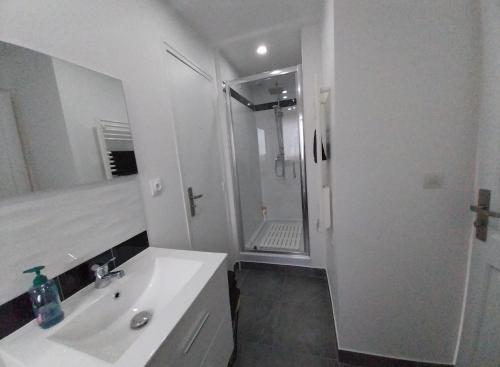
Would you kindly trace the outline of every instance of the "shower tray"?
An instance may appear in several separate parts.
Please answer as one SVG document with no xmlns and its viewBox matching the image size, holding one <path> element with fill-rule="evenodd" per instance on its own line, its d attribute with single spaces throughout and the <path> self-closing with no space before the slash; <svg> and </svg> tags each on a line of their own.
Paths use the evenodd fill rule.
<svg viewBox="0 0 500 367">
<path fill-rule="evenodd" d="M 304 252 L 303 234 L 302 221 L 298 220 L 269 220 L 264 223 L 259 232 L 247 248 L 255 250 L 268 251 L 293 252 Z"/>
</svg>

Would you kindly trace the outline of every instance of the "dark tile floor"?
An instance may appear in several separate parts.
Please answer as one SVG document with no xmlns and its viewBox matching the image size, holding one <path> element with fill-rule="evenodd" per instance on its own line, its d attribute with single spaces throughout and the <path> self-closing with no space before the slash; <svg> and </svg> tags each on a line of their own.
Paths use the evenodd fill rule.
<svg viewBox="0 0 500 367">
<path fill-rule="evenodd" d="M 237 273 L 238 285 L 241 291 L 238 339 L 238 352 L 235 367 L 350 367 L 337 361 L 338 356 L 333 316 L 327 280 L 320 274 L 303 274 L 276 268 L 278 269 L 243 269 Z"/>
</svg>

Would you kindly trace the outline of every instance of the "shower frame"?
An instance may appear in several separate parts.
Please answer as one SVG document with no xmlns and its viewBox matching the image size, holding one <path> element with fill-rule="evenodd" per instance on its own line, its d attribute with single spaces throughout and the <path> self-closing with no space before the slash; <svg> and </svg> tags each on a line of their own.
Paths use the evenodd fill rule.
<svg viewBox="0 0 500 367">
<path fill-rule="evenodd" d="M 302 82 L 302 68 L 300 64 L 295 66 L 280 69 L 280 74 L 273 74 L 269 71 L 249 76 L 223 82 L 225 89 L 226 108 L 228 131 L 230 142 L 232 174 L 235 203 L 237 237 L 239 245 L 240 252 L 270 254 L 310 256 L 308 204 L 307 189 L 305 145 L 303 111 Z M 304 251 L 277 251 L 258 249 L 246 249 L 243 234 L 243 220 L 237 168 L 233 121 L 231 89 L 241 84 L 281 75 L 291 74 L 295 72 L 296 90 L 296 108 L 298 120 L 299 136 L 300 177 L 302 217 Z"/>
</svg>

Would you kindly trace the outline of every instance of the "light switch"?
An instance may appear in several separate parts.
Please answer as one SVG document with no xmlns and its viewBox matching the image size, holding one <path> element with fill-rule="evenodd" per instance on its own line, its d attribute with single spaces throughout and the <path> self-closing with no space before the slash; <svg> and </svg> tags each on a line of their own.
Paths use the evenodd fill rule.
<svg viewBox="0 0 500 367">
<path fill-rule="evenodd" d="M 160 178 L 154 178 L 149 181 L 150 186 L 151 196 L 156 196 L 160 194 L 163 188 L 162 186 L 162 182 Z"/>
<path fill-rule="evenodd" d="M 423 189 L 437 189 L 442 187 L 443 185 L 443 175 L 440 173 L 428 173 L 424 175 Z"/>
</svg>

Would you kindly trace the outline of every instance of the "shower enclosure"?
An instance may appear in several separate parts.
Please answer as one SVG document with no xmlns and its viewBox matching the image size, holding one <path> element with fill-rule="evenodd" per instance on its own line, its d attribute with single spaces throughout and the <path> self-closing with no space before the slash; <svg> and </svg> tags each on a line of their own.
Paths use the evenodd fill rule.
<svg viewBox="0 0 500 367">
<path fill-rule="evenodd" d="M 297 66 L 225 82 L 225 89 L 232 151 L 233 177 L 235 191 L 238 234 L 241 250 L 245 252 L 263 252 L 295 254 L 309 254 L 307 200 L 304 149 L 304 138 L 301 103 L 300 66 Z"/>
</svg>

